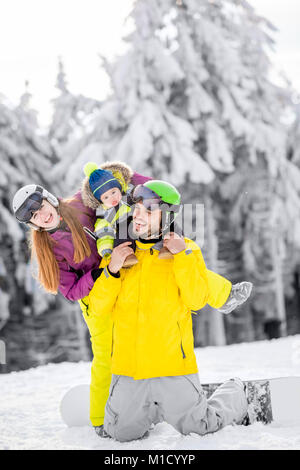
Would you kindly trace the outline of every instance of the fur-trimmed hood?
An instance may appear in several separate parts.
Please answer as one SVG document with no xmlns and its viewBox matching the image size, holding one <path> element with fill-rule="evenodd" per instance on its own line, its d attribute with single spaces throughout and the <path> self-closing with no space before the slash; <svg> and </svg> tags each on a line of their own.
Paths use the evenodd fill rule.
<svg viewBox="0 0 300 470">
<path fill-rule="evenodd" d="M 118 161 L 107 161 L 100 165 L 99 168 L 111 171 L 115 177 L 119 180 L 122 186 L 124 194 L 126 192 L 130 183 L 133 173 L 132 169 L 126 164 L 122 162 Z M 83 181 L 81 190 L 82 198 L 84 205 L 92 209 L 96 210 L 99 206 L 99 200 L 95 198 L 90 188 L 89 182 L 89 178 L 87 176 Z"/>
</svg>

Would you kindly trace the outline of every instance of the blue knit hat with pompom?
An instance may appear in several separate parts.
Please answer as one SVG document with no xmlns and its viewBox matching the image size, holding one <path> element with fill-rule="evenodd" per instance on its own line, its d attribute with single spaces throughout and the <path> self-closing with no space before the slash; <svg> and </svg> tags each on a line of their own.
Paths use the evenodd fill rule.
<svg viewBox="0 0 300 470">
<path fill-rule="evenodd" d="M 118 188 L 122 193 L 122 186 L 118 179 L 114 177 L 111 171 L 105 170 L 98 168 L 97 164 L 93 162 L 88 162 L 84 167 L 84 171 L 85 175 L 89 178 L 89 182 L 90 188 L 95 198 L 100 201 L 101 196 L 110 189 L 114 188 Z"/>
</svg>

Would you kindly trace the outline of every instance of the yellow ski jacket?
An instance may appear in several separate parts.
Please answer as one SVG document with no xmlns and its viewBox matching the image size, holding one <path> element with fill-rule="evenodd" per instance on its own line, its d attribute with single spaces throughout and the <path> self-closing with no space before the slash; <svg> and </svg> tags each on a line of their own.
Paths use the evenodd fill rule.
<svg viewBox="0 0 300 470">
<path fill-rule="evenodd" d="M 106 265 L 109 261 L 101 260 L 104 271 L 98 279 L 88 297 L 88 302 L 89 322 L 103 324 L 111 315 L 113 327 L 111 348 L 112 374 L 131 376 L 135 379 L 144 379 L 154 377 L 192 374 L 198 372 L 194 350 L 191 311 L 199 310 L 208 302 L 216 308 L 224 304 L 230 292 L 231 285 L 229 281 L 207 269 L 200 249 L 196 243 L 185 238 L 187 249 L 175 255 L 173 259 L 163 260 L 158 259 L 158 251 L 152 249 L 153 243 L 144 243 L 137 241 L 136 255 L 139 262 L 129 269 L 121 269 L 119 277 L 110 273 Z"/>
</svg>

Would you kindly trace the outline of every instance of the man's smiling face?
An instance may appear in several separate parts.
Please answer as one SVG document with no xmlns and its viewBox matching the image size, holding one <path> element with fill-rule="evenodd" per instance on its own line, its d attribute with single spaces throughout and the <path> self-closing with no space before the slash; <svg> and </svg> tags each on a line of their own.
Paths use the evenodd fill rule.
<svg viewBox="0 0 300 470">
<path fill-rule="evenodd" d="M 133 217 L 133 232 L 136 237 L 146 238 L 150 238 L 157 234 L 160 230 L 161 218 L 161 210 L 157 207 L 151 211 L 146 209 L 144 205 L 140 202 L 135 204 L 134 208 Z"/>
</svg>

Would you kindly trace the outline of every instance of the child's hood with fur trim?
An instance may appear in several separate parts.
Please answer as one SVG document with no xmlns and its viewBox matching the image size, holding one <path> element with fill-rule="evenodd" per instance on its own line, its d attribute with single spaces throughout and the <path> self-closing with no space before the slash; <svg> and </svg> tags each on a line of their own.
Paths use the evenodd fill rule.
<svg viewBox="0 0 300 470">
<path fill-rule="evenodd" d="M 124 192 L 126 192 L 130 183 L 133 173 L 132 169 L 126 164 L 122 162 L 116 161 L 107 161 L 98 167 L 102 169 L 111 171 L 115 177 L 119 180 L 122 186 Z M 81 192 L 84 205 L 91 208 L 95 210 L 99 207 L 100 201 L 96 199 L 92 192 L 90 188 L 89 182 L 89 178 L 87 176 L 83 181 Z"/>
</svg>

